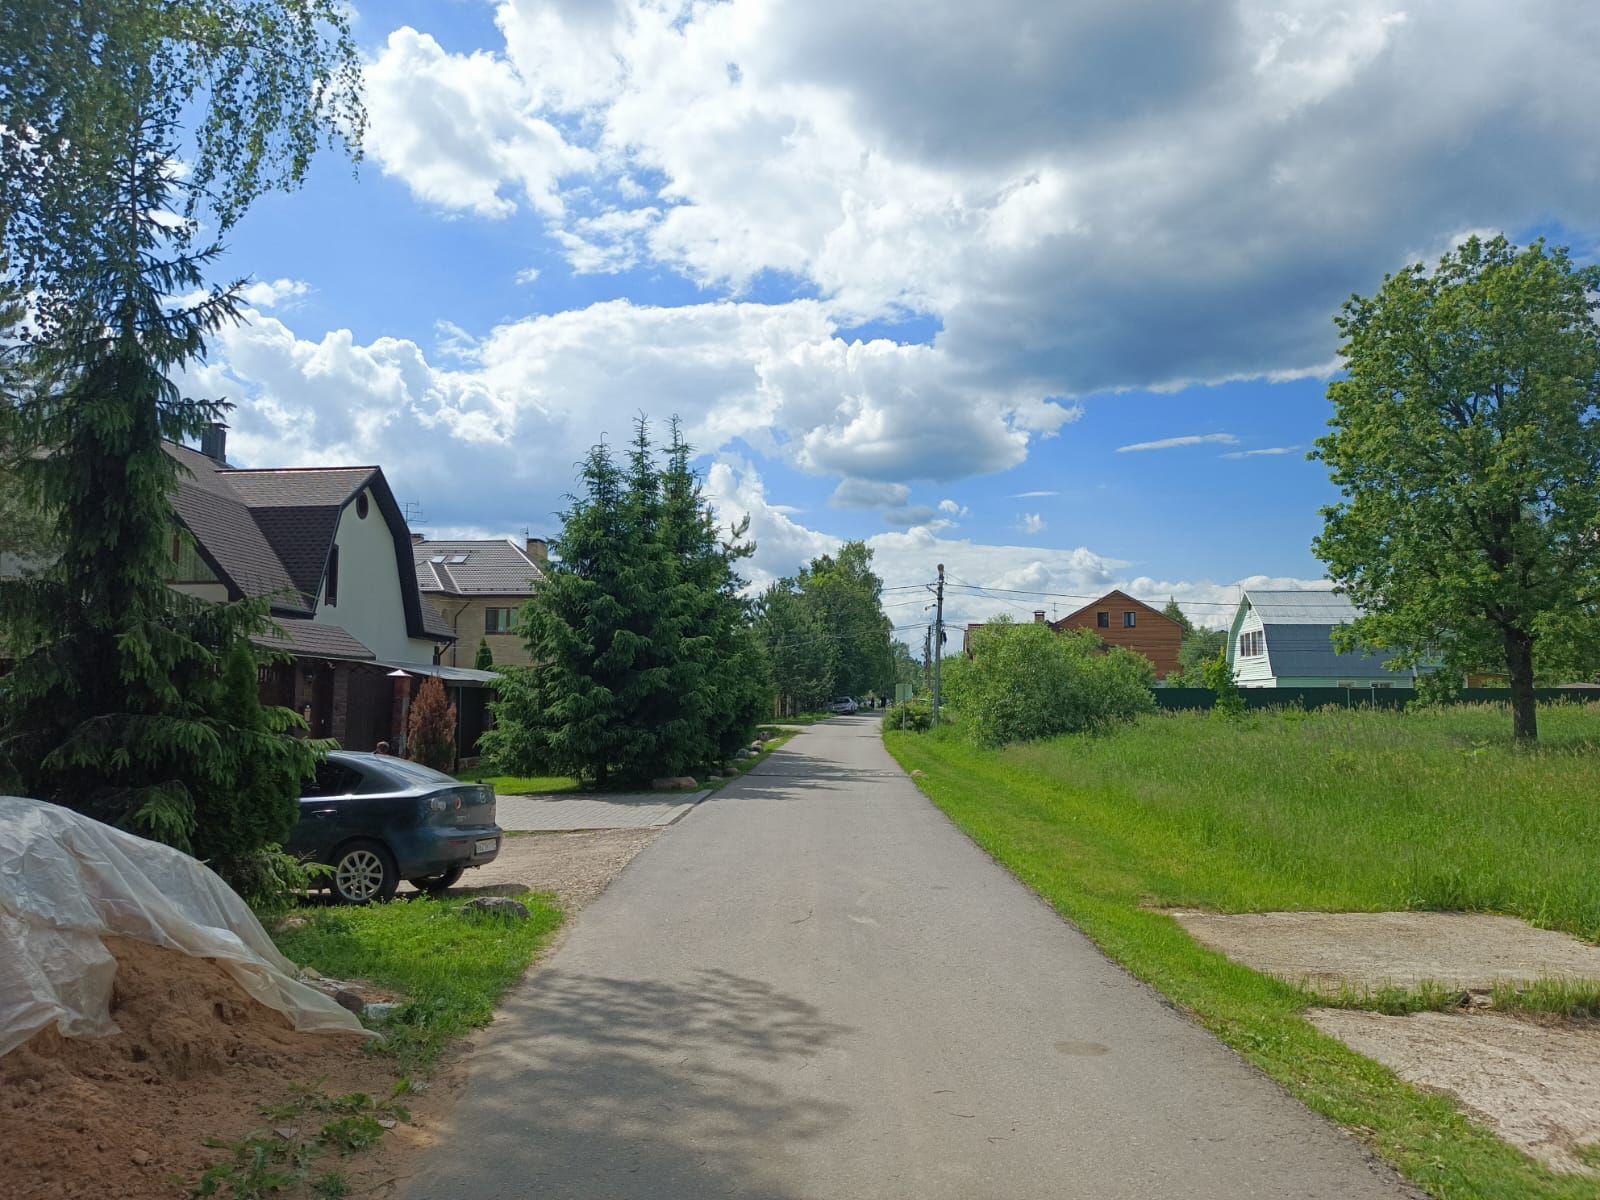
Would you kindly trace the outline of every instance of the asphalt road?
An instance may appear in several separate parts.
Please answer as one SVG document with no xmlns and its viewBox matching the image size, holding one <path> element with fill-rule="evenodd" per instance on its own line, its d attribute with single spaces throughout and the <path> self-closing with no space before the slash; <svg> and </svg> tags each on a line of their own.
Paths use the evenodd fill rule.
<svg viewBox="0 0 1600 1200">
<path fill-rule="evenodd" d="M 521 985 L 478 1054 L 451 1124 L 403 1193 L 411 1199 L 539 1197 L 543 1200 L 695 1200 L 716 1195 L 782 1200 L 922 1200 L 1309 1197 L 1349 1200 L 1412 1195 L 1341 1132 L 1307 1110 L 1116 967 L 964 837 L 915 789 L 882 748 L 874 716 L 813 726 L 743 779 L 712 795 L 642 853 L 600 899 L 584 910 L 550 964 Z"/>
</svg>

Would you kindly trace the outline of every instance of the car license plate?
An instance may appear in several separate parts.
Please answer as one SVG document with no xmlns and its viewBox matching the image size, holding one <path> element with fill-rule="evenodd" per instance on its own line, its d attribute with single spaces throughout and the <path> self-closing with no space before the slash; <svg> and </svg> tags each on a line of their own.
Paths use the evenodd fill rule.
<svg viewBox="0 0 1600 1200">
<path fill-rule="evenodd" d="M 475 841 L 475 854 L 482 854 L 491 853 L 495 851 L 497 844 L 497 840 L 493 838 Z"/>
</svg>

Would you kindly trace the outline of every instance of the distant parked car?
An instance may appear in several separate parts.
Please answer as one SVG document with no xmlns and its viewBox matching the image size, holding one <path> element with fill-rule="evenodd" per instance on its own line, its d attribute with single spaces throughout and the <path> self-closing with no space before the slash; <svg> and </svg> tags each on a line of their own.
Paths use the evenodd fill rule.
<svg viewBox="0 0 1600 1200">
<path fill-rule="evenodd" d="M 300 799 L 300 818 L 286 848 L 293 854 L 332 867 L 327 883 L 339 900 L 355 904 L 391 900 L 401 879 L 436 895 L 458 882 L 466 869 L 493 861 L 501 847 L 502 831 L 495 822 L 495 794 L 491 786 L 463 783 L 443 773 L 402 758 L 368 753 L 332 752 L 319 768 Z"/>
<path fill-rule="evenodd" d="M 855 714 L 858 710 L 858 703 L 850 697 L 842 697 L 831 703 L 830 710 L 836 714 L 849 715 Z"/>
</svg>

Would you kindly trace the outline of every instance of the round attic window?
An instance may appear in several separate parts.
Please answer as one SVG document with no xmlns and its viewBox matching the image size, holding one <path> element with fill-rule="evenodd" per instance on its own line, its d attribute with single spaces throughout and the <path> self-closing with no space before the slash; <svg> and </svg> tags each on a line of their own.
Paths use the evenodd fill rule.
<svg viewBox="0 0 1600 1200">
<path fill-rule="evenodd" d="M 369 501 L 367 493 L 363 491 L 358 497 L 356 503 L 356 510 L 358 518 L 364 519 L 368 516 L 369 508 Z"/>
</svg>

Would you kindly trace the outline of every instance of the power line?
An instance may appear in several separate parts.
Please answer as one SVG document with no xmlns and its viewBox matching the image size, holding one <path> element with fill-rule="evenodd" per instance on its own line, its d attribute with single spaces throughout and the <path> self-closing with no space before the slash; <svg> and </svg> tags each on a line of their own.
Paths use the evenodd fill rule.
<svg viewBox="0 0 1600 1200">
<path fill-rule="evenodd" d="M 1089 603 L 1102 597 L 1097 595 L 1084 595 L 992 587 L 952 582 L 952 586 L 960 586 L 976 592 L 990 594 L 999 599 L 999 593 L 1073 600 Z M 1178 603 L 1182 606 L 1200 606 L 1233 609 L 1237 608 L 1238 602 L 1186 600 Z"/>
</svg>

